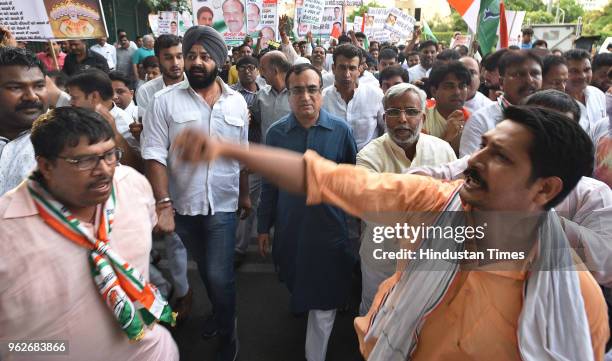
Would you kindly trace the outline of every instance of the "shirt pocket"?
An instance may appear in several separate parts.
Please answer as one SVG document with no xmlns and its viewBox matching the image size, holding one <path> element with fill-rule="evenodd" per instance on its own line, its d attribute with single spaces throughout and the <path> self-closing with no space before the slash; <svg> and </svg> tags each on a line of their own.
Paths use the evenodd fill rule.
<svg viewBox="0 0 612 361">
<path fill-rule="evenodd" d="M 232 115 L 221 115 L 220 119 L 216 119 L 216 132 L 219 137 L 225 139 L 234 143 L 241 143 L 242 141 L 243 128 L 244 128 L 246 124 L 243 118 L 238 116 Z"/>
<path fill-rule="evenodd" d="M 193 127 L 201 123 L 200 121 L 201 117 L 200 113 L 195 111 L 191 111 L 187 112 L 182 112 L 175 114 L 171 114 L 171 123 L 169 127 L 170 139 L 174 139 L 181 131 L 188 128 Z"/>
</svg>

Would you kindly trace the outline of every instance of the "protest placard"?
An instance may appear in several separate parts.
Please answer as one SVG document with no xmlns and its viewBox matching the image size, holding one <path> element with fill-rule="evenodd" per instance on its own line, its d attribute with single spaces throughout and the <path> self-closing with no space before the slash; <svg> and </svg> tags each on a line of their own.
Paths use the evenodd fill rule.
<svg viewBox="0 0 612 361">
<path fill-rule="evenodd" d="M 101 0 L 0 0 L 0 24 L 7 26 L 17 40 L 30 41 L 62 40 L 69 39 L 79 39 L 107 37 L 108 35 L 100 1 Z"/>
<path fill-rule="evenodd" d="M 261 39 L 262 48 L 267 48 L 270 41 L 276 41 L 277 39 L 278 18 L 277 13 L 277 0 L 247 0 L 247 32 L 254 39 L 258 38 L 261 32 Z"/>
<path fill-rule="evenodd" d="M 226 0 L 222 2 L 215 0 L 192 0 L 192 11 L 195 24 L 202 25 L 211 26 L 222 34 L 225 40 L 226 44 L 233 46 L 240 45 L 247 34 L 245 4 L 244 0 Z"/>
<path fill-rule="evenodd" d="M 325 5 L 325 0 L 310 0 L 304 2 L 302 9 L 301 14 L 300 24 L 305 24 L 314 25 L 321 24 L 324 15 Z"/>
<path fill-rule="evenodd" d="M 362 31 L 363 19 L 365 19 L 361 16 L 355 16 L 354 18 L 353 27 L 353 31 L 357 32 L 361 32 Z"/>
<path fill-rule="evenodd" d="M 384 30 L 384 25 L 389 13 L 390 9 L 386 8 L 372 8 L 371 6 L 365 16 L 366 17 L 365 22 L 364 31 L 368 37 L 369 40 L 384 41 L 388 41 L 389 39 L 388 31 Z"/>
<path fill-rule="evenodd" d="M 416 23 L 416 19 L 397 8 L 391 8 L 384 23 L 384 28 L 394 34 L 395 34 L 401 38 L 405 38 L 409 37 L 413 30 Z"/>
</svg>

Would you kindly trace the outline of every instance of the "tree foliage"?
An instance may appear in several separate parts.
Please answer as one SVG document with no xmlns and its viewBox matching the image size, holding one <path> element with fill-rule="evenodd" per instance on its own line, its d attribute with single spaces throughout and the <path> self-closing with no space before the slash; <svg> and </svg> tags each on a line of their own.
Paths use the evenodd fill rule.
<svg viewBox="0 0 612 361">
<path fill-rule="evenodd" d="M 539 10 L 537 11 L 528 12 L 525 16 L 524 24 L 544 24 L 553 23 L 554 21 L 554 16 L 544 10 Z"/>
<path fill-rule="evenodd" d="M 460 31 L 463 33 L 467 33 L 467 25 L 459 13 L 452 8 L 451 9 L 451 14 L 449 17 L 443 18 L 436 16 L 429 21 L 428 22 L 433 32 L 451 32 Z"/>
<path fill-rule="evenodd" d="M 582 34 L 585 35 L 599 35 L 603 38 L 607 37 L 612 36 L 612 0 L 601 10 L 597 11 L 590 11 L 585 14 L 583 18 L 583 25 L 584 23 Z"/>
</svg>

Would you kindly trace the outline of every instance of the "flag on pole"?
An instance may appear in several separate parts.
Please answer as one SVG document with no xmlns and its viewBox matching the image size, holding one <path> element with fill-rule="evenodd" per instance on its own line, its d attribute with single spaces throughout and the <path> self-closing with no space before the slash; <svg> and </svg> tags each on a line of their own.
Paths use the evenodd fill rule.
<svg viewBox="0 0 612 361">
<path fill-rule="evenodd" d="M 491 52 L 497 43 L 497 32 L 500 20 L 500 0 L 482 0 L 480 6 L 479 19 L 477 35 L 481 50 L 483 56 Z"/>
<path fill-rule="evenodd" d="M 428 24 L 424 19 L 423 22 L 423 32 L 422 32 L 426 39 L 427 40 L 432 40 L 436 42 L 438 42 L 437 38 L 435 36 L 430 28 Z"/>
<path fill-rule="evenodd" d="M 478 20 L 481 3 L 481 0 L 448 0 L 450 6 L 454 8 L 462 17 L 469 29 L 472 33 L 476 33 L 478 26 Z"/>
<path fill-rule="evenodd" d="M 505 7 L 503 0 L 501 1 L 500 2 L 500 20 L 499 31 L 500 37 L 499 41 L 500 45 L 500 48 L 507 48 L 509 44 L 508 43 L 508 35 L 509 37 L 508 30 L 507 21 Z"/>
</svg>

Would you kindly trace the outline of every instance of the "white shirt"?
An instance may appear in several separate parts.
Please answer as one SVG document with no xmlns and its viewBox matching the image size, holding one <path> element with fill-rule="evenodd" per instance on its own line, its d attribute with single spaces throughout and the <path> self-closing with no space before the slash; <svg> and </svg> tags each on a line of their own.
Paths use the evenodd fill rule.
<svg viewBox="0 0 612 361">
<path fill-rule="evenodd" d="M 335 81 L 335 77 L 332 71 L 330 71 L 328 72 L 322 76 L 323 80 L 323 89 L 324 89 L 330 86 L 334 85 Z"/>
<path fill-rule="evenodd" d="M 464 106 L 469 110 L 470 114 L 474 113 L 486 106 L 495 103 L 495 102 L 484 95 L 481 92 L 477 91 L 475 95 L 472 99 L 466 100 Z"/>
<path fill-rule="evenodd" d="M 133 117 L 124 110 L 113 104 L 113 107 L 109 111 L 115 120 L 115 123 L 117 130 L 122 137 L 126 140 L 129 145 L 135 149 L 140 149 L 138 141 L 134 138 L 129 129 L 129 125 L 134 122 Z"/>
<path fill-rule="evenodd" d="M 560 204 L 555 207 L 556 211 L 563 217 L 564 229 L 570 243 L 573 247 L 584 248 L 586 265 L 598 283 L 606 287 L 612 286 L 612 229 L 612 190 L 604 183 L 589 177 L 582 177 L 576 186 Z M 461 177 L 463 172 L 467 167 L 468 155 L 456 161 L 440 166 L 428 166 L 409 169 L 406 173 L 426 175 L 441 179 L 457 179 Z"/>
<path fill-rule="evenodd" d="M 472 154 L 480 148 L 481 140 L 482 135 L 487 131 L 494 128 L 496 124 L 503 120 L 503 116 L 501 107 L 496 101 L 490 104 L 472 114 L 467 121 L 463 130 L 461 138 L 459 151 L 460 157 Z"/>
<path fill-rule="evenodd" d="M 30 140 L 30 131 L 25 131 L 16 138 L 11 141 L 4 137 L 0 137 L 0 196 L 19 185 L 23 180 L 29 176 L 32 171 L 36 166 L 35 156 L 33 146 Z"/>
<path fill-rule="evenodd" d="M 58 98 L 57 102 L 55 105 L 56 108 L 61 107 L 70 106 L 71 104 L 70 105 L 71 98 L 69 94 L 65 92 L 60 90 L 60 94 Z"/>
<path fill-rule="evenodd" d="M 145 83 L 137 89 L 136 94 L 136 101 L 138 105 L 138 117 L 142 118 L 144 119 L 146 111 L 148 110 L 154 98 L 154 95 L 159 91 L 167 87 L 163 80 L 163 75 L 156 78 Z M 184 82 L 187 82 L 186 76 L 184 74 Z"/>
<path fill-rule="evenodd" d="M 332 114 L 344 119 L 351 126 L 358 149 L 360 150 L 372 140 L 378 137 L 377 128 L 381 129 L 385 128 L 383 117 L 384 111 L 382 101 L 383 95 L 382 90 L 378 87 L 366 84 L 359 84 L 352 98 L 348 104 L 344 101 L 334 85 L 328 87 L 323 90 L 323 101 L 322 108 Z"/>
<path fill-rule="evenodd" d="M 581 125 L 586 119 L 592 126 L 603 118 L 607 116 L 606 107 L 606 97 L 604 93 L 599 89 L 595 87 L 588 85 L 584 91 L 586 106 L 579 101 L 577 101 L 581 111 Z"/>
<path fill-rule="evenodd" d="M 137 122 L 138 120 L 138 106 L 136 106 L 133 100 L 130 103 L 124 110 L 127 113 L 131 116 L 134 122 Z"/>
<path fill-rule="evenodd" d="M 105 43 L 103 47 L 98 44 L 91 46 L 91 50 L 96 52 L 103 56 L 107 60 L 108 66 L 110 70 L 114 70 L 116 66 L 117 61 L 116 56 L 116 49 L 112 44 Z"/>
<path fill-rule="evenodd" d="M 380 87 L 380 85 L 379 81 L 372 73 L 367 70 L 359 77 L 359 85 L 368 84 L 375 86 L 376 87 Z"/>
<path fill-rule="evenodd" d="M 238 206 L 240 162 L 227 158 L 220 158 L 211 163 L 196 165 L 190 165 L 177 160 L 171 146 L 174 139 L 183 129 L 194 128 L 202 130 L 211 136 L 222 138 L 226 141 L 241 144 L 248 144 L 248 114 L 247 105 L 242 95 L 229 87 L 218 77 L 217 82 L 222 86 L 223 92 L 212 108 L 190 87 L 188 82 L 182 82 L 173 87 L 169 87 L 155 94 L 155 100 L 150 110 L 145 114 L 144 127 L 141 137 L 143 159 L 154 160 L 167 167 L 168 173 L 170 195 L 177 213 L 184 215 L 207 215 L 219 212 L 235 212 Z"/>
<path fill-rule="evenodd" d="M 419 80 L 428 76 L 430 72 L 431 68 L 430 69 L 426 69 L 420 64 L 418 64 L 413 66 L 408 69 L 409 75 L 409 80 L 412 84 L 413 83 L 417 80 Z"/>
</svg>

